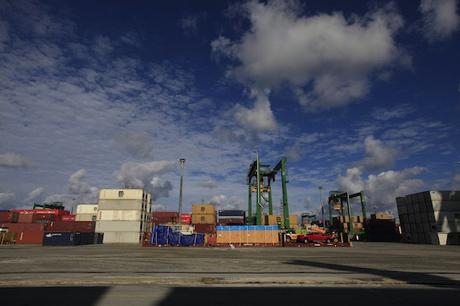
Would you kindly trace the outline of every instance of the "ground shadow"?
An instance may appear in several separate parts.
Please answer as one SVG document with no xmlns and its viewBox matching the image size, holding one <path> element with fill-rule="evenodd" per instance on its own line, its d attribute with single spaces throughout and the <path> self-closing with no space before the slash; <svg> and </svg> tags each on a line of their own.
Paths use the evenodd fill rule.
<svg viewBox="0 0 460 306">
<path fill-rule="evenodd" d="M 376 269 L 335 264 L 331 263 L 315 262 L 303 260 L 293 260 L 286 263 L 289 264 L 321 268 L 339 271 L 341 272 L 345 271 L 354 273 L 369 274 L 401 281 L 410 284 L 423 284 L 438 287 L 460 289 L 460 282 L 446 277 L 420 272 L 413 272 L 397 271 Z"/>
<path fill-rule="evenodd" d="M 96 306 L 101 297 L 103 296 L 110 287 L 104 287 L 99 287 L 0 287 L 0 305 L 9 306 L 39 306 L 43 305 L 50 306 Z"/>
<path fill-rule="evenodd" d="M 224 287 L 203 288 L 199 287 L 193 288 L 186 288 L 176 287 L 159 303 L 150 304 L 163 306 L 176 305 L 185 305 L 189 306 L 196 305 L 240 306 L 245 305 L 257 306 L 278 305 L 319 305 L 323 306 L 332 305 L 375 306 L 402 305 L 406 306 L 437 305 L 457 305 L 460 297 L 460 291 L 456 290 L 424 289 L 394 289 L 372 288 L 346 288 L 322 287 L 318 288 L 312 287 L 303 288 L 281 287 L 244 287 L 240 288 L 234 287 L 230 288 Z"/>
</svg>

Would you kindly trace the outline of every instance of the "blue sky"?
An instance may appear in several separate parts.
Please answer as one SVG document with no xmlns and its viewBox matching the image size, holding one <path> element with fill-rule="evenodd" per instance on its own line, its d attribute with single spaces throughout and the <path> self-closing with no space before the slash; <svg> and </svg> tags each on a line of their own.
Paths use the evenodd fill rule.
<svg viewBox="0 0 460 306">
<path fill-rule="evenodd" d="M 288 158 L 289 196 L 291 211 L 316 211 L 319 206 L 318 186 L 323 186 L 325 191 L 341 189 L 351 192 L 365 190 L 372 210 L 395 210 L 395 196 L 431 189 L 460 189 L 459 123 L 460 109 L 460 25 L 457 0 L 388 2 L 336 1 L 281 2 L 171 1 L 164 3 L 141 1 L 0 1 L 0 208 L 27 207 L 35 201 L 63 200 L 69 207 L 72 203 L 95 202 L 98 188 L 128 186 L 145 188 L 153 192 L 155 209 L 176 209 L 178 200 L 178 158 L 186 158 L 184 201 L 187 210 L 193 202 L 212 202 L 223 208 L 246 208 L 247 190 L 245 179 L 247 168 L 258 150 L 264 163 L 275 164 L 283 155 Z M 277 184 L 274 193 L 275 203 L 279 203 L 281 187 Z"/>
</svg>

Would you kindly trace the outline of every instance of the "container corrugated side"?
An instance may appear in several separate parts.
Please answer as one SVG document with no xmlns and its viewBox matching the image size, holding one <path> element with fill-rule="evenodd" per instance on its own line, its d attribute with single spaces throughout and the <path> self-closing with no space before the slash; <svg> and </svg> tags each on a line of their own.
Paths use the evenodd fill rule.
<svg viewBox="0 0 460 306">
<path fill-rule="evenodd" d="M 103 241 L 104 244 L 117 243 L 139 243 L 141 239 L 141 234 L 143 233 L 137 232 L 104 232 Z"/>
<path fill-rule="evenodd" d="M 141 221 L 143 216 L 145 215 L 142 211 L 138 210 L 99 210 L 97 214 L 97 221 Z"/>
<path fill-rule="evenodd" d="M 96 221 L 96 232 L 104 232 L 102 233 L 111 232 L 139 232 L 143 231 L 143 222 L 139 221 Z"/>
</svg>

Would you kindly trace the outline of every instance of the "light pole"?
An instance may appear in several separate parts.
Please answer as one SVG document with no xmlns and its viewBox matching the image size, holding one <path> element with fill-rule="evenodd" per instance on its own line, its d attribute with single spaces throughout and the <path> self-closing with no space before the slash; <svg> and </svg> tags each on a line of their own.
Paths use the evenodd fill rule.
<svg viewBox="0 0 460 306">
<path fill-rule="evenodd" d="M 179 224 L 181 224 L 181 214 L 182 210 L 183 192 L 183 178 L 184 174 L 185 162 L 186 161 L 184 158 L 180 158 L 179 161 L 180 169 L 181 173 L 180 180 L 180 185 L 179 204 L 179 210 L 178 208 L 179 216 Z"/>
<path fill-rule="evenodd" d="M 319 186 L 318 189 L 319 189 L 320 197 L 320 204 L 321 210 L 322 220 L 322 224 L 324 228 L 325 226 L 324 221 L 325 223 L 324 216 L 324 210 L 322 198 L 322 191 L 323 187 L 321 186 Z"/>
</svg>

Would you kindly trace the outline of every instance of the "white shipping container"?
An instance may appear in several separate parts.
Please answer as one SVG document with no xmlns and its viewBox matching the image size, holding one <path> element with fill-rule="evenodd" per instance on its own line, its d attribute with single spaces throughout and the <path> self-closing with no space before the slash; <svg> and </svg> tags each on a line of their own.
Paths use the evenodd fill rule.
<svg viewBox="0 0 460 306">
<path fill-rule="evenodd" d="M 144 226 L 145 228 L 144 222 L 138 221 L 96 221 L 96 226 L 95 231 L 104 233 L 109 232 L 139 232 L 144 231 Z"/>
<path fill-rule="evenodd" d="M 99 199 L 128 199 L 142 200 L 144 197 L 146 201 L 147 199 L 147 193 L 144 192 L 143 189 L 101 189 L 99 195 Z"/>
<path fill-rule="evenodd" d="M 147 211 L 147 206 L 149 205 L 145 205 L 142 200 L 100 200 L 99 203 L 99 210 L 139 210 L 139 211 L 143 210 Z"/>
<path fill-rule="evenodd" d="M 144 217 L 144 219 L 147 214 L 143 214 L 142 211 L 138 210 L 99 210 L 97 214 L 97 220 L 100 221 L 141 221 L 143 216 Z"/>
<path fill-rule="evenodd" d="M 96 204 L 79 204 L 78 206 L 77 204 L 76 214 L 94 214 L 96 213 L 98 209 L 98 205 Z"/>
<path fill-rule="evenodd" d="M 75 220 L 78 221 L 96 221 L 97 214 L 77 214 Z"/>
<path fill-rule="evenodd" d="M 104 233 L 103 242 L 104 244 L 117 243 L 140 243 L 141 239 L 141 233 L 137 232 L 106 232 Z"/>
</svg>

